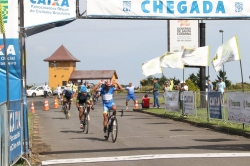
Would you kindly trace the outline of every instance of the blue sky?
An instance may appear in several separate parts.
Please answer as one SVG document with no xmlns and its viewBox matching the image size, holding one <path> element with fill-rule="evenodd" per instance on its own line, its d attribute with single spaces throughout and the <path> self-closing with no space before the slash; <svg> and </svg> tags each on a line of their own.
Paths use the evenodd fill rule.
<svg viewBox="0 0 250 166">
<path fill-rule="evenodd" d="M 167 51 L 167 20 L 116 20 L 80 19 L 62 27 L 52 29 L 26 38 L 26 47 L 28 55 L 27 62 L 27 80 L 28 84 L 42 84 L 48 80 L 48 63 L 42 60 L 53 54 L 62 44 L 77 58 L 82 61 L 76 65 L 78 70 L 116 70 L 119 78 L 118 81 L 123 84 L 127 84 L 131 82 L 135 85 L 139 85 L 140 79 L 147 78 L 142 74 L 141 63 L 162 55 Z M 204 21 L 206 24 L 206 45 L 210 45 L 211 51 L 210 62 L 215 54 L 217 49 L 222 41 L 222 36 L 219 32 L 220 29 L 224 30 L 223 36 L 225 41 L 236 35 L 238 36 L 242 60 L 243 76 L 244 82 L 249 82 L 249 73 L 246 71 L 250 71 L 249 59 L 249 38 L 250 34 L 249 29 L 250 21 L 232 20 L 216 20 L 212 21 Z M 239 61 L 231 62 L 225 64 L 225 69 L 228 79 L 234 83 L 241 82 L 240 64 Z M 164 68 L 164 74 L 167 78 L 174 77 L 181 80 L 183 71 L 179 69 L 174 69 Z M 184 78 L 187 79 L 190 74 L 198 72 L 198 69 L 190 68 L 185 68 L 185 73 Z M 210 64 L 209 71 L 211 80 L 215 80 L 217 74 Z M 84 10 L 84 4 L 81 8 Z M 160 77 L 159 73 L 156 77 Z"/>
</svg>

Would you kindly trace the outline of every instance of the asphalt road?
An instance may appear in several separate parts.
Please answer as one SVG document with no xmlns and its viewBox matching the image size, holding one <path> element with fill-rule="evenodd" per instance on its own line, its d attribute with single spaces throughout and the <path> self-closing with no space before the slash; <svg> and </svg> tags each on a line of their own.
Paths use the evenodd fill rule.
<svg viewBox="0 0 250 166">
<path fill-rule="evenodd" d="M 34 101 L 36 112 L 39 122 L 39 134 L 42 142 L 49 148 L 46 150 L 41 150 L 39 158 L 45 166 L 53 164 L 58 165 L 98 165 L 102 166 L 109 165 L 131 166 L 142 165 L 197 166 L 209 166 L 213 165 L 220 166 L 246 166 L 250 165 L 250 143 L 249 139 L 237 136 L 233 136 L 213 131 L 209 129 L 196 127 L 186 123 L 178 122 L 172 120 L 132 111 L 133 107 L 133 101 L 129 102 L 129 110 L 124 112 L 123 118 L 117 115 L 119 128 L 118 137 L 116 142 L 113 144 L 110 137 L 108 141 L 104 141 L 103 132 L 103 127 L 102 106 L 100 100 L 95 106 L 95 110 L 90 113 L 90 123 L 89 134 L 85 134 L 80 130 L 79 125 L 78 112 L 74 104 L 72 107 L 70 119 L 66 120 L 60 109 L 53 109 L 53 99 L 49 99 L 50 107 L 50 111 L 43 111 L 43 105 L 44 99 L 40 97 L 36 98 L 29 98 L 28 101 Z M 115 101 L 119 110 L 125 109 L 125 103 L 126 95 L 115 95 Z M 136 94 L 141 98 L 143 94 Z"/>
</svg>

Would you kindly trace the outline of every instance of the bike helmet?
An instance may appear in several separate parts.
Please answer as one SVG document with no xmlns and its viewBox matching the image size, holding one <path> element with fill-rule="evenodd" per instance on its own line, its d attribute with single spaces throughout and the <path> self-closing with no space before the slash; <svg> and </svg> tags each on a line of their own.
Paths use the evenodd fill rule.
<svg viewBox="0 0 250 166">
<path fill-rule="evenodd" d="M 107 86 L 111 86 L 112 85 L 110 81 L 106 80 L 108 81 L 105 81 L 105 85 Z"/>
<path fill-rule="evenodd" d="M 84 86 L 81 86 L 81 92 L 86 93 L 87 91 L 87 90 L 86 86 L 82 85 Z"/>
</svg>

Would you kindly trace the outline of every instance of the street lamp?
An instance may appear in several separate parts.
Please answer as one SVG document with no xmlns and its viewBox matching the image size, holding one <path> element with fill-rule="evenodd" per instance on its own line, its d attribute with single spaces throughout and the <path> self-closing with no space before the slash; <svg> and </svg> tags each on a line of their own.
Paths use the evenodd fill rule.
<svg viewBox="0 0 250 166">
<path fill-rule="evenodd" d="M 223 30 L 219 30 L 219 31 L 222 35 L 222 45 L 223 43 L 223 33 L 224 31 Z M 223 65 L 223 81 L 224 79 L 224 63 Z"/>
</svg>

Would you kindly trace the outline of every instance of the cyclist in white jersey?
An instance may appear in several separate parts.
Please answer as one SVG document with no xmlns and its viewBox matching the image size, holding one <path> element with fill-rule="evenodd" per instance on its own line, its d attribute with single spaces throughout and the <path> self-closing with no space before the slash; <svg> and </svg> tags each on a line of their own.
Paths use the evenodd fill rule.
<svg viewBox="0 0 250 166">
<path fill-rule="evenodd" d="M 108 111 L 113 110 L 113 114 L 115 117 L 116 113 L 116 106 L 114 102 L 113 97 L 114 91 L 121 90 L 123 90 L 122 86 L 117 82 L 115 81 L 113 81 L 113 85 L 110 81 L 104 81 L 105 87 L 97 88 L 100 87 L 101 83 L 102 85 L 103 83 L 102 79 L 93 89 L 93 91 L 99 91 L 102 97 L 103 103 L 103 118 L 104 133 L 104 137 L 107 137 L 107 127 L 108 115 Z M 118 88 L 115 88 L 114 84 L 117 84 Z"/>
</svg>

